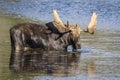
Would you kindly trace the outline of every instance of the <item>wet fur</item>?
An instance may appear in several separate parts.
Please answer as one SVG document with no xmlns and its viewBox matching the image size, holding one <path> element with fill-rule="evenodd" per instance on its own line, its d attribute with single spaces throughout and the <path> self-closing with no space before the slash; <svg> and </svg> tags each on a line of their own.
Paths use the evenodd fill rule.
<svg viewBox="0 0 120 80">
<path fill-rule="evenodd" d="M 72 34 L 71 30 L 64 30 L 63 32 L 59 32 L 59 30 L 55 27 L 54 26 L 52 22 L 48 23 L 47 23 L 43 25 L 38 24 L 26 23 L 16 25 L 10 29 L 10 33 L 11 43 L 12 50 L 16 52 L 22 50 L 27 50 L 25 49 L 30 48 L 34 49 L 37 48 L 45 50 L 62 50 L 66 51 L 68 46 L 71 45 L 72 45 L 74 51 L 75 50 L 78 48 L 80 48 L 80 39 L 79 41 L 80 36 L 78 37 L 74 37 Z"/>
</svg>

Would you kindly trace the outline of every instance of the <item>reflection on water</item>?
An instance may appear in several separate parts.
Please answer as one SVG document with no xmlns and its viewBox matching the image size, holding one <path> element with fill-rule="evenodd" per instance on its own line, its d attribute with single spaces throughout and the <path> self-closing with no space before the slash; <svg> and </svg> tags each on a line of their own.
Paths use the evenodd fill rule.
<svg viewBox="0 0 120 80">
<path fill-rule="evenodd" d="M 28 51 L 24 51 L 26 52 L 21 51 L 17 53 L 12 53 L 10 64 L 10 69 L 16 72 L 38 72 L 42 74 L 47 74 L 57 76 L 70 76 L 70 75 L 72 76 L 77 74 L 79 70 L 79 63 L 80 57 L 80 53 L 74 52 L 72 52 L 68 53 L 70 52 L 54 51 L 46 51 L 34 50 L 30 50 Z"/>
</svg>

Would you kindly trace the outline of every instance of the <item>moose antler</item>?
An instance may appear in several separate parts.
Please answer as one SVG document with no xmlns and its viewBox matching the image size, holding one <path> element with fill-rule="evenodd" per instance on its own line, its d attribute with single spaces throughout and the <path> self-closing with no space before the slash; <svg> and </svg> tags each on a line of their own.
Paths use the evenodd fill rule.
<svg viewBox="0 0 120 80">
<path fill-rule="evenodd" d="M 61 30 L 66 29 L 66 28 L 59 16 L 56 10 L 54 8 L 53 13 L 54 20 L 53 23 L 57 29 L 58 28 L 61 32 Z"/>
<path fill-rule="evenodd" d="M 90 22 L 87 28 L 88 29 L 83 31 L 85 32 L 89 32 L 90 34 L 94 34 L 94 32 L 96 28 L 97 22 L 97 15 L 94 11 L 93 14 L 92 14 Z"/>
<path fill-rule="evenodd" d="M 64 25 L 57 12 L 54 8 L 53 11 L 53 13 L 54 21 L 52 22 L 55 27 L 60 31 L 58 32 L 63 32 L 67 30 L 69 31 L 70 30 L 75 31 L 73 30 L 74 28 L 71 26 L 73 25 L 70 25 L 69 21 L 67 21 L 67 25 Z M 77 29 L 81 32 L 87 32 L 91 34 L 94 34 L 95 28 L 96 30 L 97 20 L 97 15 L 94 11 L 93 14 L 92 14 L 90 22 L 88 26 L 87 25 L 87 30 L 85 30 L 81 29 L 80 26 L 76 25 L 76 27 L 79 27 L 79 28 L 75 28 Z"/>
</svg>

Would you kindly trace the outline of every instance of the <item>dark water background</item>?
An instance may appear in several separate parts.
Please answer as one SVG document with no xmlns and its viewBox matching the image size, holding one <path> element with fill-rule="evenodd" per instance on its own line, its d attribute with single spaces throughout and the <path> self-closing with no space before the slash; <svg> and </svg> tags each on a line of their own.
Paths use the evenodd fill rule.
<svg viewBox="0 0 120 80">
<path fill-rule="evenodd" d="M 119 17 L 120 11 L 120 0 L 83 0 L 85 1 L 79 0 L 66 0 L 62 1 L 58 0 L 0 0 L 0 80 L 120 80 L 120 15 Z M 54 72 L 50 74 L 48 74 L 44 72 L 22 72 L 16 73 L 9 70 L 9 66 L 10 50 L 11 50 L 9 36 L 9 28 L 18 23 L 27 22 L 32 22 L 37 23 L 41 20 L 44 22 L 48 22 L 53 20 L 52 11 L 52 9 L 57 9 L 60 16 L 65 24 L 68 19 L 72 24 L 80 23 L 80 24 L 82 28 L 86 28 L 86 27 L 89 22 L 91 14 L 95 11 L 98 15 L 98 21 L 97 30 L 95 34 L 96 35 L 91 35 L 83 33 L 81 33 L 81 41 L 82 45 L 81 54 L 79 53 L 76 60 L 75 59 L 71 59 L 71 64 L 68 57 L 66 60 L 66 56 L 70 56 L 65 54 L 58 55 L 54 52 L 52 57 L 51 55 L 49 58 L 52 63 L 54 63 L 53 56 L 64 56 L 60 59 L 64 60 L 60 62 L 56 62 L 59 64 L 53 64 L 49 65 L 51 70 L 54 68 L 53 66 L 59 65 L 60 67 L 59 72 Z M 30 59 L 26 58 L 25 59 L 31 60 L 30 63 L 32 63 L 31 66 L 35 66 L 34 61 L 34 59 L 39 60 L 36 56 L 35 54 L 34 57 L 30 57 Z M 76 61 L 76 66 L 69 66 L 68 64 L 73 65 Z M 46 57 L 43 57 L 43 62 Z M 67 73 L 61 70 L 66 70 Z M 60 65 L 62 62 L 63 66 L 60 66 Z M 67 70 L 65 64 L 68 68 Z M 31 68 L 30 66 L 28 69 Z M 46 69 L 49 68 L 48 66 Z M 55 73 L 56 75 L 52 74 Z M 79 60 L 78 58 L 79 55 Z M 71 73 L 70 75 L 68 74 Z"/>
</svg>

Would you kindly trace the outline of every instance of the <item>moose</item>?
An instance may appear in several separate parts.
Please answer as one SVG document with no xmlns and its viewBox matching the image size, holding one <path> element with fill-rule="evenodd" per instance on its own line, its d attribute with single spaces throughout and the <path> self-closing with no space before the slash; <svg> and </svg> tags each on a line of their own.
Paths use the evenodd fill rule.
<svg viewBox="0 0 120 80">
<path fill-rule="evenodd" d="M 87 29 L 81 29 L 79 25 L 75 25 L 75 26 L 70 24 L 68 20 L 67 23 L 68 24 L 64 24 L 60 18 L 57 12 L 58 11 L 54 9 L 53 12 L 54 21 L 43 24 L 28 23 L 24 23 L 18 24 L 12 27 L 10 30 L 11 47 L 13 51 L 18 52 L 22 50 L 23 51 L 30 49 L 34 49 L 38 48 L 44 50 L 58 50 L 66 51 L 68 46 L 71 45 L 73 47 L 73 51 L 77 51 L 76 50 L 81 48 L 80 37 L 80 33 L 82 32 L 91 33 L 89 34 L 94 34 L 96 28 L 97 20 L 97 15 L 94 11 L 91 17 L 91 20 L 88 26 L 87 25 Z"/>
</svg>

